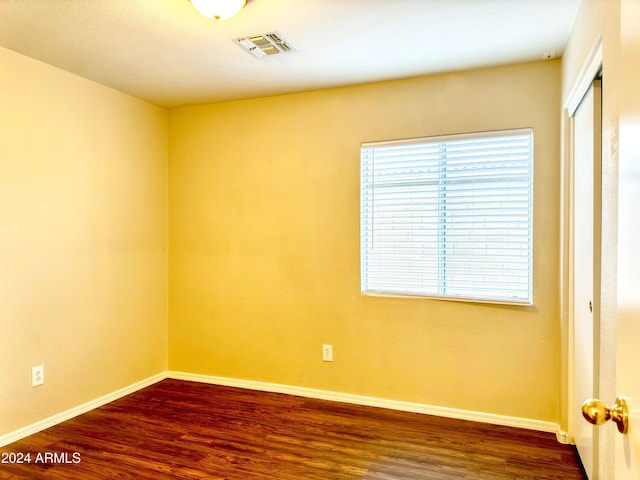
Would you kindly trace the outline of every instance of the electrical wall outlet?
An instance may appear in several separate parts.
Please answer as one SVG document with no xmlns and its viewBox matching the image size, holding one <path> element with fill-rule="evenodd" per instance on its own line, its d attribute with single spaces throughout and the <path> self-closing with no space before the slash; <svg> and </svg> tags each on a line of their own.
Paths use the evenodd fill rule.
<svg viewBox="0 0 640 480">
<path fill-rule="evenodd" d="M 44 366 L 42 365 L 38 365 L 40 366 L 36 366 L 32 367 L 32 387 L 41 386 L 44 382 Z"/>
<path fill-rule="evenodd" d="M 332 345 L 328 344 L 323 344 L 322 347 L 322 357 L 323 361 L 327 361 L 329 362 L 333 361 L 333 352 Z"/>
</svg>

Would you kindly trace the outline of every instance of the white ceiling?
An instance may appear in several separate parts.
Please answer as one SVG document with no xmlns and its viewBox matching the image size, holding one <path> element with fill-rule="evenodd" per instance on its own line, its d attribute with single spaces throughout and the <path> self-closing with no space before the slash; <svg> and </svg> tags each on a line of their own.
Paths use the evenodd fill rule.
<svg viewBox="0 0 640 480">
<path fill-rule="evenodd" d="M 546 51 L 561 55 L 577 10 L 580 0 L 251 0 L 238 16 L 224 21 L 213 21 L 200 16 L 187 0 L 0 0 L 0 45 L 159 105 L 170 107 L 286 93 L 355 84 L 471 68 L 540 60 Z M 277 30 L 294 48 L 295 52 L 256 59 L 232 42 L 232 38 Z"/>
</svg>

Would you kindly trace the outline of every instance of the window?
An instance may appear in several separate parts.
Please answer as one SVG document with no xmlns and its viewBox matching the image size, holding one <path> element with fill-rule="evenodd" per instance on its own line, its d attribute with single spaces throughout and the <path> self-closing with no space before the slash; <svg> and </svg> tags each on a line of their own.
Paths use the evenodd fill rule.
<svg viewBox="0 0 640 480">
<path fill-rule="evenodd" d="M 402 140 L 363 143 L 361 149 L 361 288 L 363 294 L 422 296 L 501 303 L 532 304 L 532 178 L 533 134 L 531 128 Z"/>
</svg>

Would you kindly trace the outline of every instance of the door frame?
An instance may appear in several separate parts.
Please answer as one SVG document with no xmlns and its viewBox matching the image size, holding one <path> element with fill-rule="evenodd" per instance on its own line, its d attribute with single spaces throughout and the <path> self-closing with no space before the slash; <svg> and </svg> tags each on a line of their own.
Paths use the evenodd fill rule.
<svg viewBox="0 0 640 480">
<path fill-rule="evenodd" d="M 573 170 L 574 166 L 573 137 L 573 116 L 582 99 L 600 72 L 606 84 L 606 71 L 603 67 L 603 43 L 601 37 L 593 47 L 572 87 L 563 107 L 562 119 L 561 208 L 561 351 L 562 373 L 561 396 L 561 425 L 568 429 L 558 434 L 559 441 L 573 443 L 572 433 L 575 428 L 571 409 L 575 402 L 573 391 L 575 367 L 573 363 L 574 348 L 573 341 L 574 330 L 573 293 L 573 245 L 574 239 L 573 220 Z M 611 150 L 607 147 L 603 111 L 602 166 L 602 187 L 601 277 L 600 284 L 601 300 L 597 306 L 600 320 L 600 330 L 594 333 L 595 345 L 594 355 L 600 362 L 594 366 L 594 384 L 598 387 L 597 397 L 610 402 L 615 398 L 615 359 L 616 340 L 615 336 L 616 274 L 616 217 L 607 213 L 616 208 L 612 195 L 615 189 L 615 181 L 607 176 L 607 165 L 611 164 Z M 596 462 L 594 477 L 602 480 L 613 479 L 615 444 L 614 429 L 600 428 L 596 430 L 597 437 L 595 454 Z"/>
</svg>

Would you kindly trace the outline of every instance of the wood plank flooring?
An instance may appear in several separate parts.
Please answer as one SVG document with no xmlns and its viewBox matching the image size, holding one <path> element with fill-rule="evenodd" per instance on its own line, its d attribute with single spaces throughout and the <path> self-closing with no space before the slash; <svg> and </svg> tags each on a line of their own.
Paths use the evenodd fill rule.
<svg viewBox="0 0 640 480">
<path fill-rule="evenodd" d="M 234 480 L 419 480 L 584 479 L 572 447 L 558 443 L 552 434 L 361 406 L 175 380 L 165 380 L 150 387 L 0 449 L 1 459 L 11 463 L 0 463 L 0 479 L 136 479 L 170 480 L 183 479 Z M 20 454 L 30 454 L 30 463 L 15 464 Z"/>
</svg>

